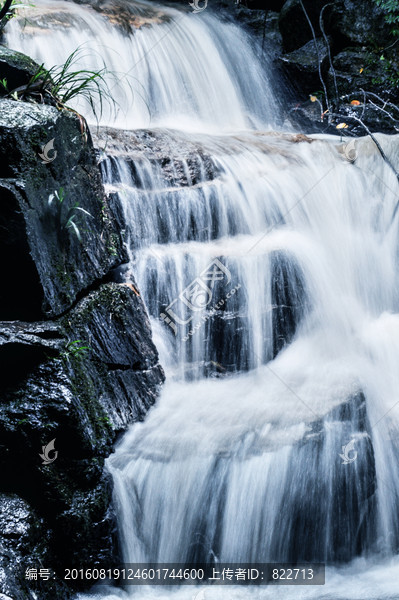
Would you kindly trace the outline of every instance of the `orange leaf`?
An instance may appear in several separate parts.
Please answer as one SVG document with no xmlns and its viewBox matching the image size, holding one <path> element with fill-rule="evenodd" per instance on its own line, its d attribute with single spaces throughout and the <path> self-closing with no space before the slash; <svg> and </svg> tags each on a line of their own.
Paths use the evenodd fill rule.
<svg viewBox="0 0 399 600">
<path fill-rule="evenodd" d="M 356 100 L 353 100 L 349 103 L 354 106 L 359 106 L 361 104 L 360 101 Z"/>
<path fill-rule="evenodd" d="M 337 129 L 341 129 L 348 128 L 348 125 L 345 123 L 339 123 L 336 127 Z"/>
<path fill-rule="evenodd" d="M 362 67 L 359 72 L 361 74 L 364 70 L 364 68 Z"/>
</svg>

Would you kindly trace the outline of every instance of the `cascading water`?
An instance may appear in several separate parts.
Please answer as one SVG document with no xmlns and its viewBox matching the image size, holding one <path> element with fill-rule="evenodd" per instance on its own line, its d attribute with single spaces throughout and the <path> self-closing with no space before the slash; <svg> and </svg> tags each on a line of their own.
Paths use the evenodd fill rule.
<svg viewBox="0 0 399 600">
<path fill-rule="evenodd" d="M 57 0 L 41 2 L 35 19 L 35 10 L 29 10 L 29 18 L 13 22 L 7 35 L 7 45 L 26 52 L 48 67 L 61 64 L 79 47 L 82 58 L 78 63 L 94 70 L 100 70 L 105 64 L 115 75 L 108 78 L 109 86 L 116 104 L 115 110 L 105 110 L 101 122 L 125 129 L 153 126 L 185 126 L 191 130 L 201 130 L 210 128 L 243 129 L 250 125 L 263 127 L 271 122 L 275 106 L 267 81 L 259 65 L 251 60 L 252 50 L 245 36 L 239 28 L 233 25 L 224 25 L 222 37 L 218 30 L 219 24 L 204 14 L 204 19 L 192 18 L 172 8 L 155 8 L 152 2 L 135 3 L 137 11 L 135 35 L 127 36 L 119 29 L 111 26 L 110 21 L 86 8 Z M 82 102 L 74 106 L 89 116 L 91 107 Z"/>
<path fill-rule="evenodd" d="M 265 132 L 276 111 L 267 78 L 242 31 L 207 14 L 192 15 L 169 9 L 150 10 L 151 3 L 138 5 L 138 14 L 152 22 L 129 36 L 123 35 L 100 16 L 83 7 L 61 2 L 44 5 L 49 30 L 24 32 L 18 22 L 12 25 L 7 42 L 49 65 L 62 61 L 80 42 L 101 50 L 108 65 L 133 69 L 141 90 L 127 116 L 119 115 L 117 125 L 126 130 L 151 125 L 152 130 L 99 132 L 98 144 L 106 150 L 101 164 L 105 185 L 120 197 L 126 216 L 132 272 L 152 318 L 154 335 L 168 376 L 161 398 L 143 423 L 133 425 L 107 463 L 113 475 L 121 541 L 126 562 L 250 562 L 327 561 L 325 588 L 213 588 L 206 592 L 208 598 L 263 598 L 398 599 L 399 501 L 399 405 L 397 401 L 399 348 L 398 223 L 393 217 L 397 200 L 397 179 L 369 139 L 356 140 L 356 162 L 345 160 L 345 146 L 338 138 L 299 140 L 291 135 Z M 97 592 L 102 597 L 188 598 L 195 589 L 131 588 L 127 591 Z M 380 136 L 380 141 L 393 163 L 399 160 L 398 138 Z M 117 87 L 121 105 L 129 93 L 130 83 Z M 353 449 L 349 455 L 341 448 L 353 440 Z M 115 140 L 107 146 L 102 142 L 112 134 Z"/>
</svg>

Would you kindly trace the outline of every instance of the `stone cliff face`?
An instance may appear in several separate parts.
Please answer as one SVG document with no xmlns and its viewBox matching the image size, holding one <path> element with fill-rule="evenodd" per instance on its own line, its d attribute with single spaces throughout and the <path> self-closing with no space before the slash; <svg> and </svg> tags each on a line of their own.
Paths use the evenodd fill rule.
<svg viewBox="0 0 399 600">
<path fill-rule="evenodd" d="M 119 272 L 127 259 L 123 241 L 123 216 L 115 197 L 105 195 L 90 135 L 82 118 L 72 112 L 46 106 L 0 98 L 0 257 L 3 277 L 0 295 L 0 355 L 3 372 L 0 383 L 0 511 L 3 528 L 0 532 L 0 591 L 16 600 L 34 597 L 34 590 L 42 600 L 70 597 L 71 591 L 59 579 L 29 581 L 24 578 L 27 568 L 48 568 L 62 576 L 64 567 L 83 567 L 97 564 L 114 565 L 119 559 L 111 501 L 112 489 L 108 476 L 104 472 L 104 460 L 110 453 L 117 436 L 128 424 L 141 419 L 155 400 L 164 377 L 153 342 L 146 310 L 134 281 L 124 281 Z M 14 76 L 22 85 L 32 65 L 28 59 L 1 49 L 2 76 Z M 44 464 L 38 453 L 54 438 L 58 456 L 51 464 Z M 43 163 L 40 157 L 42 147 L 53 139 L 57 154 L 48 153 L 51 162 Z"/>
</svg>

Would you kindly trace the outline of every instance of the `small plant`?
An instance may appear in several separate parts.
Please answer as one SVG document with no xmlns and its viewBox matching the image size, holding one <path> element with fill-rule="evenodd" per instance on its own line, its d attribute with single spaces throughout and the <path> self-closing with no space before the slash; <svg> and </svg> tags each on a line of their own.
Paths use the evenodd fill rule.
<svg viewBox="0 0 399 600">
<path fill-rule="evenodd" d="M 391 26 L 391 34 L 394 36 L 399 37 L 399 0 L 374 0 L 375 3 L 383 10 L 386 23 Z"/>
<path fill-rule="evenodd" d="M 80 359 L 84 357 L 90 350 L 90 346 L 85 344 L 82 340 L 75 340 L 77 341 L 69 342 L 66 346 L 64 352 L 60 353 L 61 358 L 68 359 L 71 357 Z"/>
<path fill-rule="evenodd" d="M 79 241 L 81 241 L 81 233 L 79 228 L 75 221 L 77 218 L 80 212 L 85 214 L 90 217 L 93 217 L 88 211 L 79 206 L 79 203 L 77 202 L 65 212 L 64 208 L 66 195 L 63 188 L 61 188 L 49 196 L 48 201 L 48 207 L 50 208 L 54 206 L 56 207 L 55 217 L 58 230 L 62 233 L 70 229 L 75 234 Z"/>
<path fill-rule="evenodd" d="M 4 28 L 8 21 L 12 19 L 15 15 L 15 10 L 22 8 L 34 7 L 35 6 L 32 2 L 22 3 L 17 0 L 6 0 L 3 7 L 0 11 L 0 30 Z"/>
<path fill-rule="evenodd" d="M 28 83 L 12 91 L 18 93 L 20 99 L 31 99 L 43 102 L 46 96 L 60 108 L 69 108 L 68 103 L 77 97 L 84 98 L 88 103 L 97 120 L 102 114 L 105 100 L 114 107 L 116 105 L 105 77 L 109 72 L 105 66 L 98 70 L 80 68 L 77 63 L 81 64 L 86 57 L 81 46 L 69 55 L 64 64 L 47 69 L 41 64 Z"/>
<path fill-rule="evenodd" d="M 11 8 L 13 4 L 13 0 L 6 0 L 6 1 L 0 11 L 0 23 L 3 28 L 4 26 L 9 19 L 13 16 L 13 11 L 9 9 Z"/>
</svg>

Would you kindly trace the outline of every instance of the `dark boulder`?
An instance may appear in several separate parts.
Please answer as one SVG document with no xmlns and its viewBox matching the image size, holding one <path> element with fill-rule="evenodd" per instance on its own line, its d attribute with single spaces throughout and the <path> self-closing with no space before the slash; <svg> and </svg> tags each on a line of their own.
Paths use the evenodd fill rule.
<svg viewBox="0 0 399 600">
<path fill-rule="evenodd" d="M 253 9 L 260 9 L 272 11 L 280 11 L 285 3 L 285 0 L 248 0 L 247 4 L 248 8 Z"/>
<path fill-rule="evenodd" d="M 0 44 L 0 79 L 6 80 L 8 90 L 11 91 L 18 87 L 25 85 L 29 82 L 33 75 L 37 73 L 39 66 L 37 63 L 27 56 L 19 52 L 10 49 Z M 2 87 L 0 90 L 0 96 L 6 93 L 6 90 Z"/>
<path fill-rule="evenodd" d="M 374 0 L 341 0 L 337 2 L 334 2 L 331 8 L 331 18 L 329 21 L 329 31 L 334 38 L 339 49 L 343 49 L 344 47 L 356 45 L 373 47 L 377 46 L 386 47 L 390 34 L 390 29 L 385 20 L 383 11 Z"/>
<path fill-rule="evenodd" d="M 371 52 L 365 48 L 350 47 L 341 52 L 334 57 L 333 62 L 334 71 L 330 69 L 328 75 L 328 85 L 331 90 L 334 84 L 334 73 L 336 78 L 337 84 L 341 95 L 350 94 L 360 100 L 362 95 L 361 90 L 379 94 L 387 100 L 399 101 L 399 92 L 392 83 L 396 76 L 395 71 L 397 63 L 394 57 L 390 56 L 380 52 Z"/>
<path fill-rule="evenodd" d="M 332 410 L 323 418 L 314 422 L 309 432 L 293 450 L 289 471 L 286 476 L 286 502 L 280 525 L 276 527 L 275 552 L 284 543 L 289 562 L 310 562 L 314 561 L 333 562 L 346 562 L 359 555 L 375 541 L 377 517 L 375 461 L 365 398 L 361 391 Z M 346 453 L 347 459 L 341 457 L 352 440 L 354 448 Z"/>
<path fill-rule="evenodd" d="M 373 0 L 336 0 L 329 3 L 322 0 L 303 0 L 303 5 L 315 31 L 316 37 L 321 36 L 320 19 L 320 14 L 324 6 L 322 22 L 326 34 L 332 36 L 332 44 L 334 52 L 339 51 L 350 45 L 367 45 L 386 46 L 386 41 L 390 34 L 390 30 L 385 21 L 383 12 Z M 280 13 L 279 23 L 285 50 L 290 52 L 299 48 L 309 41 L 313 36 L 312 31 L 300 0 L 287 0 Z"/>
<path fill-rule="evenodd" d="M 133 280 L 126 281 L 122 271 L 127 259 L 123 238 L 124 220 L 122 207 L 116 195 L 106 196 L 90 134 L 83 118 L 70 111 L 57 109 L 51 106 L 3 99 L 0 103 L 0 250 L 3 283 L 0 296 L 0 358 L 3 368 L 0 384 L 0 493 L 15 498 L 14 504 L 26 507 L 26 533 L 21 533 L 21 544 L 9 542 L 7 530 L 0 529 L 0 592 L 18 600 L 35 597 L 45 600 L 72 596 L 62 579 L 64 568 L 117 564 L 120 559 L 116 535 L 116 522 L 112 507 L 112 484 L 104 469 L 104 461 L 111 451 L 117 436 L 130 423 L 142 419 L 156 399 L 164 377 L 151 336 L 151 328 L 141 296 Z M 48 567 L 55 575 L 51 582 L 25 579 L 26 568 Z M 43 461 L 45 448 L 54 440 L 56 454 L 51 450 L 50 462 Z M 3 521 L 8 522 L 14 506 L 8 503 Z M 87 581 L 71 583 L 86 588 Z"/>
<path fill-rule="evenodd" d="M 122 369 L 145 370 L 154 366 L 158 360 L 158 354 L 151 340 L 151 331 L 149 322 L 142 299 L 134 284 L 126 285 L 110 284 L 101 286 L 97 291 L 91 293 L 82 300 L 73 311 L 71 311 L 61 320 L 70 338 L 87 340 L 96 358 L 107 365 L 119 365 Z"/>
<path fill-rule="evenodd" d="M 332 89 L 334 84 L 334 74 L 341 94 L 355 93 L 362 89 L 369 89 L 373 79 L 379 75 L 378 67 L 375 71 L 369 66 L 368 54 L 364 49 L 358 48 L 348 48 L 335 56 L 333 60 L 333 65 L 334 71 L 330 68 L 327 81 L 329 88 Z"/>
<path fill-rule="evenodd" d="M 3 99 L 0 103 L 0 189 L 2 204 L 0 250 L 2 272 L 9 285 L 2 287 L 0 299 L 0 319 L 37 320 L 58 315 L 70 308 L 81 294 L 99 281 L 114 267 L 127 260 L 119 231 L 111 214 L 101 182 L 100 174 L 84 122 L 71 112 L 58 110 L 53 107 Z M 48 154 L 51 161 L 44 164 L 41 157 L 43 146 L 54 139 L 55 154 Z M 52 194 L 58 194 L 50 205 L 49 200 Z M 9 218 L 12 228 L 6 227 Z M 69 220 L 73 214 L 73 226 Z"/>
<path fill-rule="evenodd" d="M 272 271 L 271 276 L 272 319 L 273 337 L 273 357 L 275 357 L 285 346 L 291 342 L 296 332 L 298 326 L 305 312 L 305 306 L 309 307 L 309 299 L 307 291 L 303 272 L 294 258 L 288 254 L 281 251 L 276 251 L 271 256 Z"/>
<path fill-rule="evenodd" d="M 112 565 L 118 562 L 115 516 L 111 509 L 112 487 L 108 477 L 103 473 L 104 461 L 111 451 L 117 434 L 130 423 L 142 418 L 154 402 L 164 378 L 156 350 L 152 343 L 149 322 L 140 296 L 127 286 L 109 283 L 92 292 L 64 317 L 57 321 L 40 323 L 2 323 L 0 329 L 0 354 L 12 362 L 17 377 L 9 377 L 2 381 L 0 409 L 0 465 L 2 473 L 0 491 L 16 494 L 31 506 L 46 529 L 46 542 L 37 558 L 37 563 L 47 560 L 46 565 L 56 573 L 57 582 L 65 567 L 75 566 Z M 58 458 L 50 465 L 43 465 L 39 453 L 54 438 Z M 26 556 L 19 559 L 19 576 L 30 564 Z"/>
<path fill-rule="evenodd" d="M 321 85 L 319 70 L 319 64 L 322 75 L 326 73 L 328 65 L 328 49 L 323 39 L 319 39 L 310 41 L 302 47 L 292 52 L 284 54 L 280 57 L 283 69 L 287 77 L 290 79 L 291 83 L 301 90 L 307 90 L 309 95 L 319 89 Z"/>
<path fill-rule="evenodd" d="M 43 540 L 47 533 L 44 523 L 36 514 L 29 504 L 14 494 L 0 494 L 0 513 L 1 533 L 0 556 L 0 591 L 0 600 L 23 600 L 33 598 L 29 589 L 32 585 L 32 581 L 27 580 L 27 572 L 31 569 L 37 573 L 46 566 L 46 561 L 48 557 L 44 552 Z M 61 581 L 56 582 L 53 577 L 53 573 L 51 571 L 43 579 L 39 576 L 33 583 L 34 590 L 38 597 L 45 597 L 52 594 L 54 598 L 62 598 L 66 600 L 72 595 L 65 584 Z M 21 555 L 26 556 L 26 562 L 23 568 L 20 559 Z"/>
<path fill-rule="evenodd" d="M 304 46 L 308 41 L 312 39 L 312 31 L 300 2 L 300 0 L 287 0 L 280 13 L 279 20 L 279 25 L 283 40 L 284 48 L 286 52 L 291 52 Z M 321 35 L 319 24 L 319 18 L 321 10 L 326 3 L 325 0 L 303 0 L 303 5 L 314 28 L 317 38 Z M 325 19 L 328 13 L 327 11 Z"/>
<path fill-rule="evenodd" d="M 279 27 L 279 17 L 278 13 L 272 10 L 267 11 L 250 9 L 240 4 L 241 5 L 235 6 L 234 19 L 248 31 L 258 42 L 261 49 L 260 52 L 264 60 L 267 56 L 272 59 L 283 53 L 283 42 Z M 273 64 L 271 61 L 269 68 L 273 69 Z M 227 16 L 227 10 L 224 14 Z M 231 11 L 231 6 L 228 10 Z"/>
<path fill-rule="evenodd" d="M 0 384 L 0 391 L 15 383 L 17 383 L 49 357 L 53 357 L 58 356 L 60 351 L 64 344 L 59 329 L 56 324 L 49 322 L 37 323 L 26 323 L 14 321 L 12 322 L 0 322 L 0 361 L 3 368 L 3 372 Z"/>
</svg>

